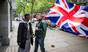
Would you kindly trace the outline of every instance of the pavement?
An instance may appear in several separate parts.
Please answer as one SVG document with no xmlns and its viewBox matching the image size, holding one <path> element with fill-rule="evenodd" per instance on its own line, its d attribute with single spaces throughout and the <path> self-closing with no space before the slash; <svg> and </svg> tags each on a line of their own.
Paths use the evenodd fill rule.
<svg viewBox="0 0 88 52">
<path fill-rule="evenodd" d="M 46 52 L 88 52 L 88 39 L 84 38 L 81 38 L 72 34 L 58 30 L 59 29 L 52 30 L 48 28 L 45 40 L 45 46 Z M 18 46 L 16 40 L 17 42 L 16 38 L 17 40 L 17 30 L 19 22 L 15 22 L 14 20 L 13 24 L 14 24 L 13 28 L 14 28 L 13 32 L 11 32 L 9 36 L 10 38 L 10 46 L 6 47 L 7 48 L 3 47 L 1 50 L 0 48 L 0 52 L 16 52 L 18 51 Z M 35 45 L 31 46 L 31 51 L 29 52 L 33 52 L 34 50 L 34 46 Z M 39 48 L 38 52 L 41 52 Z M 33 30 L 34 28 L 35 24 L 34 26 L 33 24 Z M 4 50 L 5 48 L 5 51 Z"/>
</svg>

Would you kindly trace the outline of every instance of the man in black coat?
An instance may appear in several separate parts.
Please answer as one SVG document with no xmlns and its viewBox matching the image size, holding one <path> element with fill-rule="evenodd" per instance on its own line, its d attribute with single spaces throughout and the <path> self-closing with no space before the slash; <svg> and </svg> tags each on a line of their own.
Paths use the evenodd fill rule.
<svg viewBox="0 0 88 52">
<path fill-rule="evenodd" d="M 18 52 L 29 52 L 30 50 L 30 44 L 33 44 L 33 34 L 31 22 L 29 22 L 30 20 L 30 14 L 26 14 L 25 13 L 23 22 L 20 23 L 18 29 L 17 42 L 19 46 Z"/>
</svg>

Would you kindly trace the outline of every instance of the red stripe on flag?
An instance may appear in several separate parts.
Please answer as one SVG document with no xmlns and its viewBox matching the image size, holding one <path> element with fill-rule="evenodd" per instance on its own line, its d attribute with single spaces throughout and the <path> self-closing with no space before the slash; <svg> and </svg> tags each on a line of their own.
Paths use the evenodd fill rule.
<svg viewBox="0 0 88 52">
<path fill-rule="evenodd" d="M 74 31 L 77 32 L 78 32 L 76 28 L 73 24 L 70 23 L 71 27 L 71 29 L 72 27 Z"/>
<path fill-rule="evenodd" d="M 51 12 L 48 14 L 58 14 L 55 12 Z"/>
<path fill-rule="evenodd" d="M 62 0 L 63 3 L 66 8 L 68 8 L 65 2 L 65 0 Z"/>
</svg>

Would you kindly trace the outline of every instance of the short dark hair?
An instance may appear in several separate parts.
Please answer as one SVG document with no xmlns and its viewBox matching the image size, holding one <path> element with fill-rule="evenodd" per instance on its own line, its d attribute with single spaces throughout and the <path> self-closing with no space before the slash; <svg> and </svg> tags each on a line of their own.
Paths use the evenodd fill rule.
<svg viewBox="0 0 88 52">
<path fill-rule="evenodd" d="M 31 15 L 29 14 L 25 14 L 24 17 L 29 16 Z"/>
</svg>

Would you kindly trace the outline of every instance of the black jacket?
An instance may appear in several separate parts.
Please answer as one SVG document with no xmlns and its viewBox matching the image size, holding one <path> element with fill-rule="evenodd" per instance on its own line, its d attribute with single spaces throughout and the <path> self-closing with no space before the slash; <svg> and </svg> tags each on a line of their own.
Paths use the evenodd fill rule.
<svg viewBox="0 0 88 52">
<path fill-rule="evenodd" d="M 25 46 L 27 38 L 27 23 L 25 23 L 21 22 L 19 25 L 18 29 L 17 42 L 19 46 L 19 47 L 24 48 L 25 48 Z M 33 34 L 32 27 L 31 23 L 29 23 L 30 29 L 28 30 L 30 30 L 31 42 L 33 45 Z"/>
</svg>

